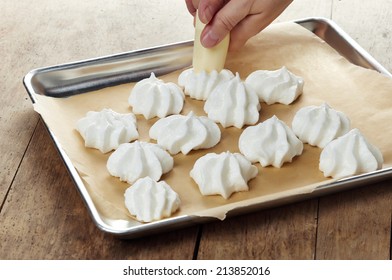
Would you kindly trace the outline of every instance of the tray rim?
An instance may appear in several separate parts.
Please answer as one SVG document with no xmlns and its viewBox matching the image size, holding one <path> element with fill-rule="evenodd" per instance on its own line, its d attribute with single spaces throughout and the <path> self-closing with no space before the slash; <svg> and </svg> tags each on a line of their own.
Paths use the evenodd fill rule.
<svg viewBox="0 0 392 280">
<path fill-rule="evenodd" d="M 108 233 L 120 238 L 136 238 L 163 231 L 172 230 L 190 225 L 218 220 L 217 218 L 188 215 L 177 216 L 149 223 L 143 223 L 123 229 L 120 229 L 110 224 L 108 220 L 101 216 L 76 169 L 68 156 L 62 148 L 56 137 L 44 122 L 45 127 L 55 144 L 55 146 L 61 157 L 94 223 L 102 231 Z M 362 186 L 365 184 L 376 182 L 392 177 L 392 167 L 390 167 L 372 172 L 342 179 L 316 187 L 313 192 L 284 198 L 279 201 L 271 201 L 268 203 L 260 203 L 247 207 L 237 208 L 230 211 L 225 215 L 228 217 L 248 213 L 258 210 L 282 205 L 305 200 Z M 33 69 L 26 74 L 23 79 L 23 83 L 30 98 L 33 104 L 36 102 L 33 94 L 40 94 L 35 92 L 32 81 L 33 77 L 38 73 L 48 72 L 58 70 L 77 68 L 92 62 L 100 62 L 116 58 L 131 57 L 150 52 L 163 50 L 181 45 L 193 45 L 193 40 L 184 41 L 109 55 L 92 58 L 50 66 Z M 342 29 L 334 21 L 327 18 L 319 17 L 309 17 L 292 21 L 301 25 L 309 23 L 321 22 L 328 25 L 333 29 L 364 59 L 377 71 L 391 78 L 392 74 L 375 59 Z"/>
</svg>

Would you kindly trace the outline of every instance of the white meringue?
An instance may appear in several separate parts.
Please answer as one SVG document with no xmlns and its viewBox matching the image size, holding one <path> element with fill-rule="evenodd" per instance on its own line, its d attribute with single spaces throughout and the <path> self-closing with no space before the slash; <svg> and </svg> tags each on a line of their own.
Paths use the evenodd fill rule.
<svg viewBox="0 0 392 280">
<path fill-rule="evenodd" d="M 117 148 L 120 144 L 129 142 L 138 138 L 139 136 L 137 129 L 137 124 L 135 116 L 131 113 L 125 114 L 121 114 L 109 109 L 104 109 L 98 112 L 94 111 L 87 112 L 86 116 L 80 119 L 76 124 L 76 129 L 81 135 L 84 138 L 86 147 L 95 148 L 99 150 L 103 153 L 106 153 Z"/>
<path fill-rule="evenodd" d="M 255 126 L 247 127 L 240 136 L 239 141 L 239 148 L 241 152 L 246 158 L 252 162 L 259 162 L 264 167 L 270 165 L 279 168 L 286 162 L 291 162 L 294 157 L 302 154 L 303 148 L 303 144 L 295 135 L 289 127 L 275 116 Z"/>
<path fill-rule="evenodd" d="M 154 117 L 162 118 L 172 114 L 179 114 L 183 108 L 185 96 L 181 88 L 172 82 L 166 83 L 156 77 L 152 72 L 150 77 L 140 81 L 134 86 L 128 99 L 128 103 L 132 106 L 132 109 L 135 114 L 142 114 L 146 119 L 150 119 Z"/>
<path fill-rule="evenodd" d="M 299 95 L 301 95 L 303 90 L 304 80 L 290 72 L 284 65 L 283 67 L 279 69 L 274 71 L 262 70 L 258 70 L 253 72 L 249 75 L 245 81 L 246 84 L 254 89 L 258 96 L 260 101 L 267 103 L 269 105 L 275 103 L 281 103 L 287 105 L 291 103 L 297 99 Z"/>
<path fill-rule="evenodd" d="M 345 114 L 342 113 L 331 108 L 327 103 L 324 103 L 320 106 L 309 106 L 301 108 L 294 116 L 292 124 L 292 129 L 299 139 L 305 143 L 322 148 L 334 139 L 347 133 L 350 129 L 350 121 Z"/>
<path fill-rule="evenodd" d="M 121 144 L 116 151 L 113 152 L 108 159 L 107 164 L 107 169 L 112 176 L 119 177 L 121 181 L 125 181 L 131 184 L 140 178 L 148 176 L 157 181 L 161 178 L 162 174 L 169 172 L 173 167 L 174 162 L 170 154 L 166 152 L 163 148 L 156 144 L 144 142 L 136 141 L 132 143 Z"/>
<path fill-rule="evenodd" d="M 258 175 L 258 171 L 257 167 L 253 166 L 244 156 L 238 153 L 223 152 L 219 154 L 213 153 L 209 153 L 198 159 L 195 163 L 193 168 L 190 172 L 190 175 L 197 184 L 202 195 L 213 195 L 218 194 L 227 199 L 231 196 L 232 193 L 242 191 L 248 191 L 249 189 L 247 182 Z"/>
<path fill-rule="evenodd" d="M 208 115 L 209 118 L 219 123 L 224 127 L 234 126 L 241 129 L 244 125 L 255 124 L 259 118 L 260 104 L 256 93 L 241 80 L 239 74 L 236 72 L 236 76 L 230 80 L 220 84 L 213 90 L 205 103 L 204 110 Z"/>
<path fill-rule="evenodd" d="M 131 187 L 127 188 L 124 195 L 125 199 L 125 205 L 131 215 L 135 215 L 136 219 L 142 222 L 149 222 L 169 217 L 179 208 L 181 202 L 178 194 L 164 181 L 157 182 L 148 177 L 137 180 Z"/>
<path fill-rule="evenodd" d="M 173 115 L 159 120 L 151 127 L 149 132 L 150 138 L 157 140 L 157 143 L 166 149 L 172 154 L 176 154 L 181 152 L 186 155 L 192 150 L 204 149 L 213 147 L 220 141 L 221 133 L 218 125 L 211 120 L 204 116 L 197 116 L 191 111 L 187 116 L 179 115 Z"/>
<path fill-rule="evenodd" d="M 351 131 L 327 144 L 321 153 L 320 157 L 319 168 L 324 174 L 325 177 L 341 178 L 377 170 L 381 168 L 383 163 L 383 156 L 379 149 L 368 142 L 358 129 L 352 129 Z"/>
<path fill-rule="evenodd" d="M 192 98 L 199 100 L 206 100 L 211 92 L 217 87 L 217 85 L 234 77 L 233 73 L 230 70 L 224 69 L 218 73 L 216 70 L 209 72 L 203 71 L 195 73 L 193 68 L 184 70 L 179 76 L 178 81 L 179 85 L 184 88 L 185 94 L 190 96 Z"/>
</svg>

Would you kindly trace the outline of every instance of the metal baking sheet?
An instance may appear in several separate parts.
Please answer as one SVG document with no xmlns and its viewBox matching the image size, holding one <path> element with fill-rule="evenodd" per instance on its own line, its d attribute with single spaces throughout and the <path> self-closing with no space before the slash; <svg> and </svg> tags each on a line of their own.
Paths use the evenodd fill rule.
<svg viewBox="0 0 392 280">
<path fill-rule="evenodd" d="M 152 71 L 159 75 L 163 75 L 190 65 L 192 59 L 193 41 L 178 43 L 81 61 L 32 70 L 25 76 L 23 81 L 26 89 L 34 104 L 34 94 L 50 96 L 60 98 L 122 84 L 138 81 L 149 76 Z M 103 231 L 122 238 L 134 238 L 167 230 L 171 230 L 193 224 L 206 222 L 215 219 L 188 215 L 179 216 L 145 224 L 130 220 L 114 220 L 103 217 L 97 210 L 88 192 L 71 161 L 58 142 L 55 135 L 48 129 L 53 140 L 96 226 Z M 391 78 L 391 74 L 332 21 L 324 18 L 307 18 L 295 21 L 295 22 L 311 31 L 325 41 L 352 63 L 365 68 L 373 69 Z M 232 216 L 292 202 L 311 198 L 360 186 L 392 177 L 392 167 L 373 172 L 347 178 L 317 187 L 313 192 L 290 197 L 283 200 L 269 202 L 236 209 L 229 212 L 226 216 Z"/>
</svg>

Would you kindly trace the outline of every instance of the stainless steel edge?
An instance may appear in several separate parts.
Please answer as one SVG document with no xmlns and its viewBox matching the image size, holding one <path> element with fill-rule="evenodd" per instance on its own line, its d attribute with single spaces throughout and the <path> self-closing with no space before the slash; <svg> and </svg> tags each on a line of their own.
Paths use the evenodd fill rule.
<svg viewBox="0 0 392 280">
<path fill-rule="evenodd" d="M 391 78 L 392 78 L 392 74 L 384 67 L 372 56 L 365 50 L 341 28 L 333 21 L 329 19 L 320 17 L 313 18 L 306 18 L 294 21 L 297 23 L 311 31 L 328 43 L 332 47 L 351 62 L 359 66 L 375 70 Z"/>
<path fill-rule="evenodd" d="M 193 41 L 187 41 L 172 44 L 128 52 L 70 63 L 40 68 L 32 70 L 24 77 L 23 82 L 33 102 L 35 101 L 32 93 L 56 97 L 60 98 L 121 84 L 137 81 L 150 75 L 151 71 L 155 71 L 158 76 L 189 66 L 191 64 Z"/>
<path fill-rule="evenodd" d="M 35 94 L 42 94 L 59 98 L 107 87 L 139 80 L 146 77 L 153 71 L 160 75 L 189 66 L 192 58 L 193 41 L 187 41 L 178 43 L 96 58 L 31 70 L 22 80 L 33 103 Z M 101 230 L 121 238 L 135 238 L 164 231 L 215 220 L 214 218 L 183 215 L 145 224 L 136 221 L 114 220 L 103 218 L 96 208 L 83 182 L 68 156 L 64 151 L 53 133 L 48 129 L 49 133 L 55 144 L 59 153 L 65 164 L 96 226 Z M 353 63 L 366 68 L 373 69 L 387 76 L 392 78 L 392 75 L 346 33 L 331 20 L 324 18 L 306 18 L 295 21 L 295 22 L 308 29 L 327 42 L 337 51 Z M 365 174 L 344 179 L 317 187 L 313 192 L 289 197 L 269 202 L 236 209 L 227 213 L 227 216 L 233 216 L 257 210 L 320 196 L 360 186 L 369 183 L 383 180 L 392 176 L 392 167 Z"/>
</svg>

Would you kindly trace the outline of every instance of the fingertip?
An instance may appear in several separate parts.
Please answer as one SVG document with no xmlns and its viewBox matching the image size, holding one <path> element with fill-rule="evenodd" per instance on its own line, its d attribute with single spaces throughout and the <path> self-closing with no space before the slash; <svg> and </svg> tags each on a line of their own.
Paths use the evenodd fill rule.
<svg viewBox="0 0 392 280">
<path fill-rule="evenodd" d="M 218 35 L 211 29 L 210 28 L 206 28 L 203 32 L 201 36 L 201 44 L 206 48 L 210 48 L 215 46 L 219 43 L 220 39 Z"/>
<path fill-rule="evenodd" d="M 194 5 L 192 0 L 185 0 L 186 5 L 188 10 L 191 15 L 195 16 L 196 14 L 196 10 L 197 10 Z"/>
<path fill-rule="evenodd" d="M 217 12 L 225 5 L 225 1 L 221 0 L 200 0 L 198 7 L 198 11 L 199 17 L 202 23 L 207 24 L 211 21 Z"/>
<path fill-rule="evenodd" d="M 214 14 L 210 6 L 203 6 L 205 7 L 200 7 L 198 11 L 199 18 L 202 23 L 207 24 L 210 22 Z"/>
</svg>

